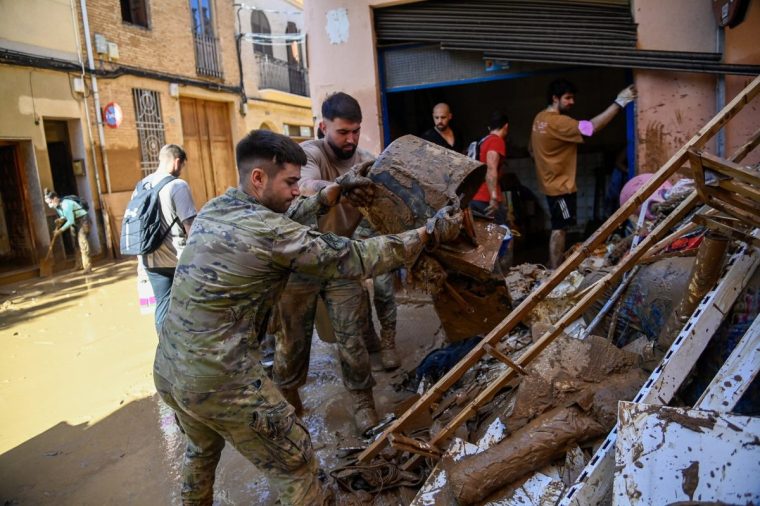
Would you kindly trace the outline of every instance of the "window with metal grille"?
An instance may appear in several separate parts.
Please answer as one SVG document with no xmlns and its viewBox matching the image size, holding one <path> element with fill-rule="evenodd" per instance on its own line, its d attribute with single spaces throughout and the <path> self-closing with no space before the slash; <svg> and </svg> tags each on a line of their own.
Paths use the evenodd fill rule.
<svg viewBox="0 0 760 506">
<path fill-rule="evenodd" d="M 122 18 L 124 22 L 141 26 L 148 28 L 148 15 L 147 0 L 120 0 Z"/>
<path fill-rule="evenodd" d="M 212 5 L 211 0 L 189 0 L 192 14 L 192 19 L 193 25 L 192 29 L 195 43 L 196 65 L 196 70 L 199 75 L 222 78 L 221 62 L 217 48 L 217 42 L 213 26 Z"/>
<path fill-rule="evenodd" d="M 156 170 L 158 165 L 160 148 L 165 144 L 164 124 L 162 119 L 159 93 L 155 91 L 134 88 L 133 95 L 139 144 L 141 157 L 140 165 L 143 178 Z"/>
</svg>

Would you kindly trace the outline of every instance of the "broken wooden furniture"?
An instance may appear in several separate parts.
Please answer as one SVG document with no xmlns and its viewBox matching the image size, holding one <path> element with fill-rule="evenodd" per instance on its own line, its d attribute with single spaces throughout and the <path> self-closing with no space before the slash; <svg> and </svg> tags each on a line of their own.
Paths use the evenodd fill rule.
<svg viewBox="0 0 760 506">
<path fill-rule="evenodd" d="M 433 386 L 408 410 L 386 429 L 384 433 L 359 455 L 359 461 L 369 461 L 389 444 L 391 435 L 403 433 L 409 420 L 428 409 L 477 362 L 488 354 L 487 344 L 493 347 L 522 321 L 538 303 L 542 300 L 595 249 L 604 243 L 610 234 L 666 180 L 677 172 L 688 159 L 690 149 L 700 149 L 733 117 L 760 92 L 760 77 L 757 77 L 687 143 L 625 204 L 553 273 L 551 277 L 517 307 L 447 374 Z M 576 306 L 571 309 L 556 323 L 554 328 L 543 335 L 518 359 L 517 364 L 524 368 L 569 325 L 579 317 L 591 302 L 605 290 L 617 284 L 650 248 L 667 235 L 671 229 L 690 213 L 700 201 L 696 192 L 690 195 L 608 274 L 588 292 Z M 407 461 L 405 468 L 411 468 L 419 463 L 421 455 L 430 453 L 430 446 L 438 448 L 449 439 L 459 425 L 476 413 L 477 409 L 488 401 L 516 376 L 518 369 L 509 367 L 505 373 L 498 377 L 444 427 L 432 435 L 429 441 L 416 444 L 418 448 L 406 441 L 403 450 L 418 454 Z M 614 434 L 604 444 L 589 466 L 596 465 L 604 459 L 607 464 L 603 471 L 597 472 L 594 493 L 605 493 L 611 488 L 612 476 L 607 453 L 614 444 Z M 596 502 L 576 502 L 581 495 L 578 487 L 583 488 L 591 471 L 583 473 L 574 487 L 566 494 L 566 500 L 579 504 L 592 504 Z M 733 263 L 743 264 L 744 271 L 757 261 L 757 252 L 743 253 L 743 257 L 733 259 Z M 732 161 L 737 162 L 747 153 L 737 153 Z M 676 338 L 674 347 L 682 345 L 683 339 Z M 665 358 L 666 363 L 672 358 L 669 351 Z"/>
</svg>

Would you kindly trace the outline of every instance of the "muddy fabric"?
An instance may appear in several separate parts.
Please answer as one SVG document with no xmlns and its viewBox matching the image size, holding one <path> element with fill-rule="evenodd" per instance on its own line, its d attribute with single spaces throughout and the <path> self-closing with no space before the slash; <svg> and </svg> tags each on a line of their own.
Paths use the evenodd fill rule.
<svg viewBox="0 0 760 506">
<path fill-rule="evenodd" d="M 158 374 L 184 390 L 202 392 L 237 389 L 247 385 L 259 366 L 251 352 L 266 329 L 268 320 L 291 272 L 315 275 L 326 278 L 365 278 L 396 268 L 415 259 L 423 246 L 416 231 L 359 241 L 355 241 L 329 234 L 323 235 L 295 222 L 325 211 L 315 197 L 301 199 L 288 210 L 292 218 L 272 211 L 238 189 L 230 189 L 223 195 L 208 202 L 194 221 L 191 234 L 176 271 L 169 310 L 161 330 L 154 368 Z"/>
<path fill-rule="evenodd" d="M 282 331 L 277 337 L 274 360 L 273 379 L 280 388 L 297 388 L 306 383 L 316 309 L 317 298 L 321 297 L 325 303 L 335 334 L 344 386 L 350 390 L 363 390 L 374 386 L 367 349 L 362 336 L 368 325 L 367 319 L 368 309 L 367 300 L 360 282 L 355 280 L 322 280 L 313 276 L 296 274 L 291 277 L 279 303 L 279 310 L 282 316 Z"/>
<path fill-rule="evenodd" d="M 539 184 L 541 191 L 544 195 L 552 196 L 575 193 L 576 189 L 577 145 L 583 142 L 583 137 L 578 127 L 579 122 L 571 117 L 549 110 L 543 110 L 537 114 L 533 122 L 531 137 L 531 144 L 534 156 Z"/>
<path fill-rule="evenodd" d="M 188 440 L 182 468 L 183 485 L 181 493 L 183 505 L 211 505 L 213 501 L 213 487 L 216 468 L 226 441 L 233 445 L 241 454 L 263 472 L 283 505 L 320 504 L 322 491 L 317 476 L 317 465 L 307 429 L 269 379 L 263 373 L 241 389 L 207 393 L 190 392 L 177 388 L 159 375 L 154 376 L 156 387 L 162 399 L 175 411 L 180 425 Z"/>
<path fill-rule="evenodd" d="M 471 504 L 483 500 L 490 494 L 534 470 L 539 469 L 564 453 L 569 445 L 589 440 L 606 433 L 608 429 L 576 407 L 557 408 L 545 416 L 535 420 L 508 438 L 483 452 L 454 462 L 449 458 L 443 458 L 442 464 L 447 473 L 449 490 L 456 499 L 456 504 Z"/>
</svg>

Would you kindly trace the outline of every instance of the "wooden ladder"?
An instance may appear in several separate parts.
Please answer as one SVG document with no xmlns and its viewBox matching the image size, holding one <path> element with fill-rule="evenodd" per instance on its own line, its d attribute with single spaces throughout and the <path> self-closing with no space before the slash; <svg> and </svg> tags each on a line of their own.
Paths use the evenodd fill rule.
<svg viewBox="0 0 760 506">
<path fill-rule="evenodd" d="M 619 282 L 649 249 L 661 239 L 699 203 L 697 191 L 691 194 L 609 273 L 593 286 L 574 307 L 567 311 L 551 330 L 546 332 L 515 361 L 497 351 L 496 344 L 511 331 L 560 283 L 585 259 L 598 247 L 653 193 L 689 159 L 689 150 L 699 150 L 760 92 L 760 76 L 758 76 L 715 116 L 688 142 L 671 157 L 654 175 L 645 186 L 640 189 L 554 271 L 552 275 L 502 321 L 469 353 L 419 399 L 358 456 L 359 462 L 368 463 L 390 443 L 393 448 L 416 454 L 402 466 L 407 470 L 417 465 L 422 457 L 437 457 L 442 453 L 440 445 L 450 438 L 455 430 L 519 374 L 526 374 L 525 367 L 562 333 L 567 326 L 581 316 L 588 306 L 609 287 Z M 402 432 L 416 415 L 430 408 L 436 402 L 471 368 L 487 354 L 507 364 L 507 370 L 495 379 L 428 441 L 421 442 L 405 436 Z"/>
</svg>

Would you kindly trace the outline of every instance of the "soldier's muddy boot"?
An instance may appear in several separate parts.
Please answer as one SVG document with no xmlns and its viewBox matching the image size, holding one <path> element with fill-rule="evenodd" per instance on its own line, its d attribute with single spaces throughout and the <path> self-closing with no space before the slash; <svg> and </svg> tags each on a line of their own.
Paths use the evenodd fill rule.
<svg viewBox="0 0 760 506">
<path fill-rule="evenodd" d="M 398 368 L 400 365 L 400 360 L 397 352 L 395 348 L 395 332 L 382 330 L 380 339 L 381 345 L 381 361 L 382 365 L 385 370 L 392 370 Z"/>
<path fill-rule="evenodd" d="M 295 409 L 295 414 L 299 417 L 303 416 L 304 409 L 297 388 L 279 388 L 283 396 Z"/>
<path fill-rule="evenodd" d="M 375 407 L 372 389 L 349 391 L 353 402 L 354 418 L 358 434 L 362 435 L 370 429 L 379 423 L 378 416 Z"/>
</svg>

